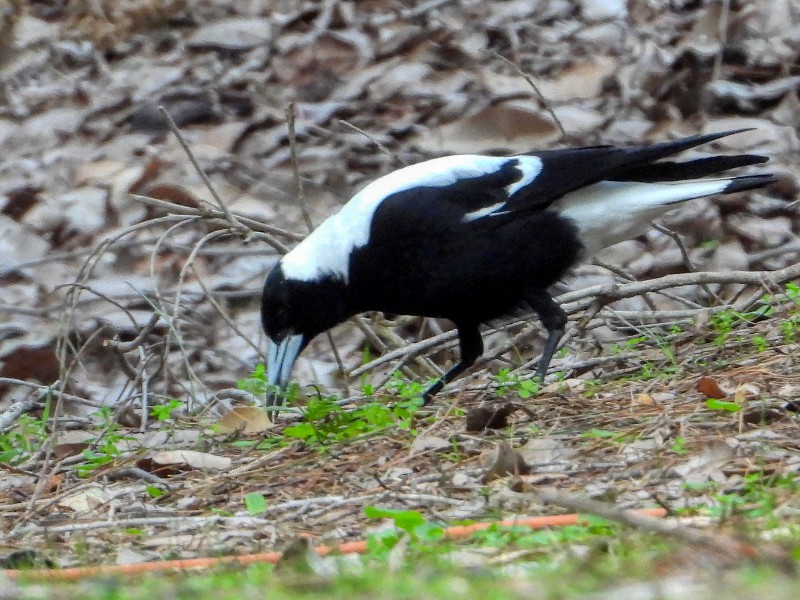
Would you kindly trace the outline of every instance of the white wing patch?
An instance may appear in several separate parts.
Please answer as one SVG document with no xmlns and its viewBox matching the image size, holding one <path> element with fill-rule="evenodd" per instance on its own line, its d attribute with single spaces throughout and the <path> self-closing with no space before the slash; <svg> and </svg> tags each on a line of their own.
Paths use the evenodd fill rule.
<svg viewBox="0 0 800 600">
<path fill-rule="evenodd" d="M 625 182 L 604 181 L 580 189 L 565 195 L 550 207 L 562 216 L 572 220 L 578 230 L 587 257 L 601 249 L 623 240 L 630 239 L 646 231 L 651 221 L 674 208 L 677 203 L 720 193 L 730 184 L 731 179 L 718 179 L 661 183 Z"/>
<path fill-rule="evenodd" d="M 517 167 L 523 174 L 521 179 L 505 187 L 508 196 L 512 195 L 521 189 L 531 184 L 538 176 L 541 172 L 543 167 L 543 162 L 539 157 L 519 155 L 514 157 L 517 161 Z"/>
<path fill-rule="evenodd" d="M 460 180 L 482 176 L 496 171 L 509 161 L 516 159 L 523 174 L 521 180 L 506 187 L 506 191 L 510 195 L 534 179 L 541 170 L 541 160 L 535 157 L 497 157 L 474 155 L 455 155 L 430 160 L 402 168 L 375 180 L 360 191 L 336 213 L 329 217 L 304 240 L 282 258 L 281 264 L 285 276 L 290 279 L 305 281 L 314 281 L 326 276 L 331 276 L 347 282 L 349 278 L 349 262 L 352 251 L 368 244 L 371 225 L 374 214 L 381 202 L 393 194 L 417 187 L 444 187 L 455 183 Z"/>
<path fill-rule="evenodd" d="M 521 189 L 531 184 L 542 171 L 543 163 L 540 158 L 533 156 L 516 156 L 511 158 L 516 162 L 515 166 L 522 174 L 520 179 L 508 185 L 504 188 L 509 199 L 515 193 Z M 465 224 L 486 217 L 491 217 L 505 214 L 504 208 L 508 204 L 504 201 L 465 214 L 462 220 Z"/>
<path fill-rule="evenodd" d="M 506 206 L 506 202 L 504 201 L 470 212 L 465 214 L 462 220 L 466 223 L 474 221 L 484 217 L 492 215 L 500 211 L 504 207 Z"/>
</svg>

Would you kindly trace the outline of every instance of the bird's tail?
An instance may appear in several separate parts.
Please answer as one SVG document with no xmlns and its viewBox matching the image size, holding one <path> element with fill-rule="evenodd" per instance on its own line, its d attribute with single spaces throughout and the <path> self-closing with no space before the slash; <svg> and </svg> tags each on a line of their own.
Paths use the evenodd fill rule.
<svg viewBox="0 0 800 600">
<path fill-rule="evenodd" d="M 599 249 L 640 234 L 648 227 L 650 221 L 662 215 L 679 203 L 708 196 L 731 193 L 763 187 L 775 181 L 774 175 L 760 174 L 725 178 L 674 181 L 669 179 L 657 181 L 619 180 L 607 180 L 586 187 L 566 195 L 554 204 L 558 213 L 572 221 L 580 232 L 581 239 L 588 254 L 592 254 Z"/>
</svg>

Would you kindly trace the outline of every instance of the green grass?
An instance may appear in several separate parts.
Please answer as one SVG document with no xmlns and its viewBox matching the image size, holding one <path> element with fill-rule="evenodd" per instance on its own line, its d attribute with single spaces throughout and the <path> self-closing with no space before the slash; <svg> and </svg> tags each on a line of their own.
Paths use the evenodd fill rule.
<svg viewBox="0 0 800 600">
<path fill-rule="evenodd" d="M 74 583 L 22 584 L 23 589 L 17 597 L 29 600 L 142 600 L 173 599 L 178 600 L 323 599 L 434 599 L 454 600 L 462 598 L 513 599 L 540 599 L 577 598 L 606 593 L 602 597 L 623 597 L 621 590 L 634 586 L 650 586 L 654 591 L 664 586 L 659 580 L 683 582 L 686 588 L 675 595 L 653 593 L 650 597 L 690 599 L 694 598 L 761 599 L 779 600 L 800 597 L 800 580 L 790 578 L 771 568 L 744 566 L 732 571 L 718 571 L 698 558 L 696 549 L 678 548 L 658 537 L 628 531 L 611 537 L 599 534 L 595 540 L 584 539 L 582 545 L 557 540 L 542 545 L 542 550 L 521 547 L 513 560 L 504 561 L 502 553 L 496 554 L 498 564 L 461 563 L 475 547 L 471 544 L 458 546 L 459 554 L 439 554 L 405 550 L 405 559 L 400 566 L 391 565 L 391 559 L 324 558 L 325 567 L 314 570 L 303 566 L 278 569 L 270 565 L 256 565 L 245 568 L 226 568 L 204 573 L 187 573 L 117 579 L 105 578 Z M 487 534 L 480 545 L 489 541 Z"/>
</svg>

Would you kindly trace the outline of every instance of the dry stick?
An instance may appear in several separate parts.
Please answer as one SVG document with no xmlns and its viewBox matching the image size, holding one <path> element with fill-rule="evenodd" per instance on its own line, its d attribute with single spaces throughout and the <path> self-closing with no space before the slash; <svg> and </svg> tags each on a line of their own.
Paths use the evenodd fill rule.
<svg viewBox="0 0 800 600">
<path fill-rule="evenodd" d="M 389 347 L 383 339 L 379 336 L 365 317 L 361 316 L 357 316 L 352 320 L 363 333 L 367 341 L 375 347 L 381 355 L 387 352 Z M 412 370 L 405 365 L 403 361 L 392 371 L 401 370 L 410 380 L 417 376 Z M 376 389 L 380 389 L 391 377 L 390 373 L 380 385 L 376 386 Z M 353 377 L 352 372 L 347 374 L 349 377 Z"/>
<path fill-rule="evenodd" d="M 524 78 L 534 91 L 548 112 L 561 133 L 562 140 L 567 139 L 568 135 L 561 122 L 556 115 L 549 102 L 540 91 L 530 76 L 523 71 L 513 62 L 504 56 L 493 50 L 488 51 L 496 57 L 502 60 L 512 67 L 520 76 Z"/>
<path fill-rule="evenodd" d="M 337 121 L 341 124 L 351 128 L 365 137 L 375 145 L 382 152 L 391 158 L 396 160 L 400 159 L 392 153 L 386 146 L 377 140 L 368 133 L 355 125 L 344 119 L 340 119 Z M 400 162 L 404 162 L 401 159 Z"/>
<path fill-rule="evenodd" d="M 229 327 L 248 345 L 257 353 L 263 362 L 266 362 L 267 358 L 262 349 L 247 336 L 242 331 L 231 317 L 213 296 L 212 291 L 208 289 L 197 272 L 197 277 L 196 281 L 203 291 L 206 298 L 212 306 Z"/>
<path fill-rule="evenodd" d="M 607 270 L 621 278 L 627 281 L 635 281 L 639 280 L 635 276 L 618 266 L 607 263 L 595 257 L 592 262 L 597 265 Z M 643 299 L 648 306 L 650 308 L 654 311 L 657 309 L 649 294 L 644 294 Z"/>
<path fill-rule="evenodd" d="M 46 441 L 42 450 L 44 454 L 39 472 L 38 481 L 21 521 L 27 518 L 41 494 L 47 480 L 46 473 L 49 466 L 52 448 L 51 441 L 57 432 L 62 404 L 62 400 L 70 400 L 101 408 L 100 404 L 65 393 L 66 383 L 72 370 L 77 364 L 77 359 L 67 366 L 67 356 L 73 346 L 69 340 L 70 324 L 73 323 L 80 296 L 82 282 L 88 280 L 106 250 L 122 238 L 157 223 L 173 221 L 175 217 L 162 217 L 146 222 L 131 226 L 119 233 L 106 239 L 91 251 L 81 267 L 73 285 L 68 291 L 64 303 L 65 310 L 61 319 L 60 332 L 57 340 L 56 351 L 60 367 L 59 380 L 51 386 L 40 386 L 51 391 L 56 399 L 51 416 L 54 425 L 51 437 Z M 57 384 L 59 389 L 55 389 Z"/>
<path fill-rule="evenodd" d="M 238 219 L 228 208 L 217 193 L 210 180 L 204 171 L 200 166 L 188 145 L 181 134 L 179 129 L 169 113 L 164 106 L 159 106 L 159 110 L 166 120 L 170 129 L 176 137 L 179 143 L 206 187 L 209 191 L 232 228 L 236 230 L 247 239 L 249 236 L 249 229 L 241 223 Z"/>
<path fill-rule="evenodd" d="M 646 321 L 650 324 L 660 324 L 664 322 L 669 325 L 673 322 L 690 320 L 694 319 L 705 310 L 713 312 L 723 310 L 725 307 L 717 307 L 690 309 L 684 309 L 656 311 L 638 311 L 618 310 L 605 306 L 604 311 L 610 312 L 610 317 L 624 319 L 626 324 L 629 320 L 637 319 L 643 322 Z"/>
<path fill-rule="evenodd" d="M 650 225 L 655 229 L 671 238 L 677 246 L 681 254 L 683 262 L 689 272 L 698 272 L 690 257 L 687 249 L 679 235 L 674 231 L 653 221 Z M 705 293 L 718 304 L 721 303 L 721 299 L 709 288 L 707 284 L 700 284 Z"/>
<path fill-rule="evenodd" d="M 328 30 L 333 17 L 334 10 L 339 2 L 339 0 L 324 0 L 322 8 L 319 15 L 315 20 L 313 29 L 311 33 L 310 38 L 306 43 L 310 46 L 315 42 L 317 38 Z"/>
<path fill-rule="evenodd" d="M 178 317 L 180 305 L 182 289 L 186 278 L 186 274 L 191 267 L 194 271 L 193 265 L 197 254 L 204 244 L 220 236 L 229 234 L 225 231 L 208 233 L 197 241 L 189 255 L 186 259 L 180 271 L 177 283 L 175 287 L 175 304 L 171 321 L 173 332 L 181 347 L 182 355 L 187 372 L 191 374 L 190 380 L 195 381 L 202 386 L 202 381 L 197 377 L 188 360 L 188 352 L 185 351 L 185 345 L 181 339 L 180 321 Z"/>
<path fill-rule="evenodd" d="M 295 106 L 294 102 L 290 102 L 287 107 L 286 112 L 290 149 L 290 154 L 293 177 L 296 195 L 298 200 L 305 223 L 310 233 L 315 229 L 308 210 L 302 182 L 300 175 L 297 151 L 295 121 Z M 329 330 L 325 332 L 340 373 L 344 376 L 346 373 L 344 366 L 331 332 Z M 349 388 L 346 377 L 343 377 L 346 395 L 350 396 Z"/>
<path fill-rule="evenodd" d="M 350 371 L 349 376 L 356 377 L 394 360 L 415 355 L 450 341 L 456 340 L 457 336 L 457 330 L 452 330 L 418 342 L 411 343 L 404 347 L 386 353 L 364 365 L 357 367 Z"/>
<path fill-rule="evenodd" d="M 563 294 L 556 299 L 565 311 L 569 313 L 576 312 L 592 302 L 586 299 L 593 299 L 599 295 L 609 300 L 618 300 L 635 296 L 650 291 L 657 291 L 679 286 L 715 283 L 725 284 L 730 283 L 738 283 L 752 285 L 760 285 L 765 282 L 775 285 L 781 284 L 800 277 L 800 263 L 782 269 L 771 271 L 740 271 L 687 273 L 667 275 L 656 279 L 619 285 L 615 284 L 600 284 Z"/>
<path fill-rule="evenodd" d="M 147 369 L 147 363 L 152 356 L 147 357 L 144 347 L 139 346 L 138 351 L 141 368 L 139 372 L 141 375 L 141 407 L 140 430 L 141 433 L 145 433 L 147 426 L 149 407 L 149 382 L 150 378 Z"/>
<path fill-rule="evenodd" d="M 727 535 L 714 533 L 683 527 L 675 521 L 666 521 L 633 511 L 621 509 L 609 504 L 581 497 L 565 494 L 552 490 L 542 489 L 536 494 L 543 503 L 556 505 L 571 511 L 594 515 L 642 530 L 668 536 L 687 543 L 704 547 L 728 558 L 739 561 L 746 560 L 771 564 L 794 571 L 796 567 L 785 553 L 768 547 L 759 547 Z"/>
<path fill-rule="evenodd" d="M 606 269 L 628 281 L 628 282 L 639 281 L 638 279 L 627 273 L 623 270 L 595 258 L 593 259 L 593 263 Z M 705 307 L 688 299 L 668 292 L 664 290 L 660 290 L 653 293 L 665 297 L 695 309 L 700 309 Z M 649 296 L 647 293 L 643 294 L 645 302 L 655 310 L 655 309 L 648 300 Z"/>
<path fill-rule="evenodd" d="M 52 393 L 54 395 L 60 396 L 67 401 L 79 403 L 96 408 L 102 408 L 104 404 L 90 400 L 71 394 L 59 391 L 52 386 L 40 384 L 29 381 L 5 377 L 0 377 L 0 384 L 11 385 L 17 385 L 31 388 L 38 391 L 42 394 Z M 56 381 L 54 385 L 59 384 Z"/>
<path fill-rule="evenodd" d="M 130 193 L 128 197 L 148 206 L 165 211 L 174 215 L 181 215 L 189 217 L 199 217 L 210 223 L 226 226 L 230 225 L 222 212 L 206 207 L 190 207 L 158 199 Z M 293 241 L 301 241 L 305 236 L 296 233 L 287 231 L 281 228 L 252 219 L 242 215 L 236 214 L 236 219 L 254 232 L 280 236 Z M 265 239 L 279 251 L 284 253 L 289 250 L 271 237 L 266 237 Z"/>
<path fill-rule="evenodd" d="M 772 248 L 763 250 L 758 252 L 749 253 L 749 258 L 753 263 L 758 263 L 773 257 L 791 254 L 800 253 L 800 241 L 795 241 Z"/>
<path fill-rule="evenodd" d="M 11 406 L 0 414 L 0 433 L 2 433 L 14 426 L 15 422 L 24 414 L 34 409 L 39 403 L 38 399 L 33 400 L 27 399 L 28 400 L 17 401 L 11 404 Z M 3 383 L 7 383 L 4 380 L 9 378 L 0 378 Z"/>
<path fill-rule="evenodd" d="M 724 49 L 727 43 L 729 17 L 730 11 L 730 0 L 722 0 L 721 12 L 718 25 L 718 33 L 720 46 L 714 61 L 712 73 L 712 83 L 717 81 L 721 76 Z"/>
<path fill-rule="evenodd" d="M 221 210 L 227 227 L 248 240 L 252 238 L 253 231 L 242 223 L 237 217 L 233 215 L 217 193 L 210 180 L 197 161 L 177 126 L 165 108 L 161 106 L 159 110 L 168 122 L 170 128 L 198 174 Z M 192 385 L 196 382 L 202 386 L 202 383 L 189 364 L 183 342 L 180 333 L 178 314 L 180 307 L 181 291 L 187 269 L 191 265 L 198 250 L 205 242 L 227 232 L 211 232 L 203 237 L 194 247 L 181 270 L 175 292 L 175 303 L 172 315 L 167 321 L 174 338 L 180 347 L 189 379 Z M 153 290 L 160 306 L 153 308 L 166 315 L 163 298 L 158 290 L 155 266 L 155 258 L 162 241 L 176 228 L 183 224 L 179 223 L 167 230 L 157 242 L 151 254 L 150 265 L 151 277 L 154 283 Z M 170 338 L 167 338 L 163 349 L 164 365 L 168 364 L 167 358 L 170 346 Z M 168 370 L 165 370 L 163 385 L 166 394 L 169 384 Z M 193 222 L 193 217 L 185 222 Z"/>
<path fill-rule="evenodd" d="M 400 348 L 404 347 L 408 344 L 402 337 L 397 334 L 389 327 L 381 323 L 376 323 L 373 327 L 377 335 L 385 342 L 395 348 Z M 443 373 L 428 357 L 418 355 L 413 358 L 415 363 L 427 371 L 431 375 L 435 377 L 441 377 Z"/>
<path fill-rule="evenodd" d="M 150 254 L 149 266 L 151 279 L 153 283 L 152 293 L 155 299 L 148 298 L 145 294 L 140 292 L 142 297 L 152 308 L 155 313 L 159 314 L 166 324 L 171 335 L 165 337 L 163 348 L 161 354 L 163 358 L 162 363 L 165 368 L 161 383 L 164 395 L 169 395 L 170 371 L 166 367 L 169 363 L 168 356 L 171 349 L 171 342 L 173 338 L 179 346 L 182 356 L 188 356 L 188 352 L 184 345 L 183 340 L 176 325 L 177 313 L 180 306 L 180 288 L 182 281 L 181 277 L 175 291 L 175 307 L 172 315 L 170 315 L 167 303 L 158 286 L 156 259 L 162 241 L 169 236 L 178 228 L 188 224 L 193 224 L 199 217 L 194 217 L 175 224 L 163 232 Z M 195 378 L 199 381 L 187 361 L 183 361 L 187 368 L 190 380 L 194 383 Z M 215 235 L 220 232 L 213 232 L 207 235 Z M 181 274 L 185 273 L 182 268 Z"/>
<path fill-rule="evenodd" d="M 290 102 L 286 109 L 286 113 L 290 150 L 290 156 L 292 167 L 293 180 L 296 194 L 305 223 L 308 229 L 309 233 L 313 231 L 314 227 L 308 210 L 302 182 L 299 171 L 299 165 L 297 153 L 295 119 L 295 106 L 294 102 Z"/>
<path fill-rule="evenodd" d="M 29 501 L 27 509 L 17 522 L 25 521 L 34 510 L 35 504 L 42 492 L 47 481 L 46 473 L 49 467 L 53 444 L 61 422 L 60 418 L 64 400 L 66 396 L 63 392 L 73 370 L 78 364 L 85 349 L 89 347 L 96 337 L 100 336 L 103 330 L 99 328 L 91 333 L 80 348 L 76 350 L 68 340 L 69 324 L 74 321 L 76 304 L 80 291 L 87 290 L 103 298 L 108 302 L 124 310 L 122 306 L 103 294 L 89 288 L 78 281 L 68 286 L 67 298 L 75 298 L 71 302 L 73 310 L 65 313 L 61 320 L 61 333 L 57 345 L 57 353 L 60 371 L 58 380 L 52 384 L 48 393 L 52 393 L 55 398 L 50 417 L 52 425 L 51 434 L 45 441 L 43 445 L 44 454 L 39 472 L 39 478 Z M 68 348 L 72 348 L 73 359 L 70 365 L 66 367 L 67 352 Z M 88 279 L 89 272 L 81 270 L 79 277 L 83 274 L 83 280 Z M 54 389 L 58 384 L 60 393 L 56 394 Z M 101 253 L 93 254 L 99 259 Z M 89 263 L 91 256 L 84 265 Z"/>
<path fill-rule="evenodd" d="M 212 196 L 221 210 L 227 227 L 243 237 L 246 241 L 252 238 L 254 232 L 229 210 L 216 191 L 208 177 L 197 161 L 174 121 L 163 106 L 158 108 L 167 121 L 171 130 Z M 196 244 L 180 272 L 179 280 L 175 292 L 175 306 L 169 325 L 184 357 L 184 363 L 192 385 L 196 382 L 203 385 L 186 359 L 187 355 L 180 334 L 177 317 L 180 306 L 180 295 L 186 271 L 193 261 L 199 248 L 206 241 L 228 232 L 212 232 L 204 237 Z M 158 241 L 151 255 L 151 276 L 155 283 L 155 255 L 163 239 L 171 233 L 173 226 Z M 164 303 L 158 292 L 157 285 L 153 285 L 156 295 L 162 307 Z M 272 246 L 285 251 L 285 247 L 274 240 Z M 165 365 L 169 344 L 169 338 L 164 347 Z M 165 377 L 164 381 L 165 391 L 169 379 Z"/>
</svg>

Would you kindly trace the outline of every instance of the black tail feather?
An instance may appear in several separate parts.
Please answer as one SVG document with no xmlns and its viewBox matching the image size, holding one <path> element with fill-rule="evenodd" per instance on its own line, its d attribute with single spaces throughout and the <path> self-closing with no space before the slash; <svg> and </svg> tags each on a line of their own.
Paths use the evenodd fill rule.
<svg viewBox="0 0 800 600">
<path fill-rule="evenodd" d="M 623 150 L 635 158 L 627 162 L 630 165 L 649 163 L 719 139 L 728 136 L 752 130 L 754 128 L 743 128 L 740 129 L 708 134 L 704 134 L 687 137 L 672 141 L 654 144 L 653 145 L 626 148 Z"/>
<path fill-rule="evenodd" d="M 720 173 L 727 170 L 767 162 L 770 158 L 756 155 L 737 155 L 735 156 L 716 156 L 681 162 L 666 161 L 628 167 L 615 171 L 609 175 L 608 180 L 617 181 L 656 182 L 666 182 L 697 179 Z"/>
<path fill-rule="evenodd" d="M 757 174 L 738 177 L 731 180 L 729 184 L 721 193 L 726 194 L 760 188 L 776 182 L 777 178 L 771 174 Z"/>
</svg>

